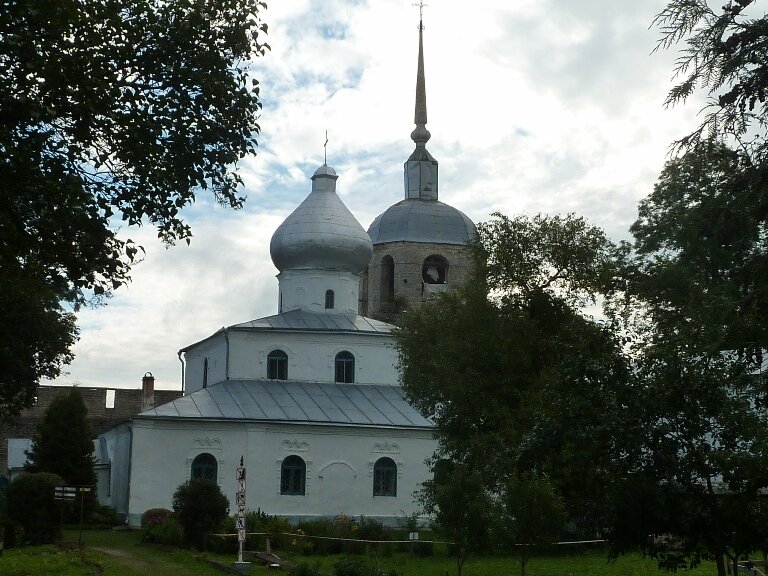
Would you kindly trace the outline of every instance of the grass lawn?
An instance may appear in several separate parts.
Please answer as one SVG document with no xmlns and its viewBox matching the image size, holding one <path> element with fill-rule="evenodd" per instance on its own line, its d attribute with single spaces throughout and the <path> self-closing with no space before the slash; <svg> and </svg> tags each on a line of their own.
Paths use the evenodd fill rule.
<svg viewBox="0 0 768 576">
<path fill-rule="evenodd" d="M 608 562 L 605 553 L 598 550 L 572 556 L 542 557 L 534 557 L 526 565 L 526 576 L 663 576 L 665 573 L 658 570 L 656 562 L 634 554 L 622 557 L 614 562 Z M 406 554 L 394 554 L 390 557 L 368 558 L 369 562 L 385 570 L 394 570 L 402 576 L 456 576 L 455 560 L 442 554 L 424 558 L 413 557 Z M 515 557 L 479 557 L 468 559 L 463 568 L 463 576 L 497 576 L 504 575 L 515 576 L 520 573 L 519 563 Z M 325 573 L 333 575 L 333 563 L 346 556 L 304 557 L 288 557 L 292 560 L 312 564 L 318 562 Z M 694 576 L 716 575 L 715 563 L 704 563 L 695 570 L 685 573 Z M 269 570 L 261 568 L 251 570 L 252 574 L 265 575 Z"/>
<path fill-rule="evenodd" d="M 175 551 L 140 545 L 141 532 L 83 531 L 84 551 L 76 549 L 64 550 L 51 546 L 10 549 L 0 558 L 0 575 L 9 576 L 93 576 L 92 564 L 101 567 L 105 576 L 221 576 L 222 572 L 208 564 L 205 559 L 214 559 L 230 564 L 236 557 L 211 554 L 200 555 L 191 551 Z M 654 561 L 635 555 L 625 556 L 610 564 L 603 552 L 594 551 L 571 556 L 533 557 L 527 565 L 528 576 L 656 576 L 664 574 L 657 569 Z M 395 553 L 389 556 L 368 556 L 367 561 L 385 570 L 394 570 L 402 576 L 455 576 L 456 569 L 454 560 L 440 553 L 424 558 L 415 557 L 402 553 Z M 469 559 L 464 567 L 464 576 L 519 575 L 519 565 L 513 557 L 482 557 Z M 346 556 L 305 556 L 285 554 L 286 558 L 297 562 L 318 563 L 326 574 L 333 575 L 333 564 Z M 713 575 L 717 573 L 713 563 L 706 563 L 688 574 L 695 576 Z M 254 564 L 249 573 L 258 576 L 275 575 L 274 571 Z M 65 540 L 77 543 L 77 531 L 65 532 Z M 362 557 L 351 555 L 353 559 Z"/>
</svg>

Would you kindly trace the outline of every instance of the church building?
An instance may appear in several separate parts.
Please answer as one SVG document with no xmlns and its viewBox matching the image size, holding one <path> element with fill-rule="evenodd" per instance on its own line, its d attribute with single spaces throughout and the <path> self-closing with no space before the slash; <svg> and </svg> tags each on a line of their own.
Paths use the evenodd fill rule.
<svg viewBox="0 0 768 576">
<path fill-rule="evenodd" d="M 99 498 L 136 526 L 145 509 L 170 506 L 176 487 L 193 477 L 215 479 L 232 503 L 236 489 L 235 470 L 242 456 L 247 472 L 246 508 L 296 519 L 342 514 L 374 517 L 391 524 L 400 515 L 420 511 L 412 496 L 429 474 L 425 461 L 436 449 L 431 422 L 409 404 L 400 385 L 393 324 L 369 317 L 396 312 L 395 302 L 417 305 L 432 293 L 460 283 L 467 269 L 466 241 L 472 237 L 475 227 L 463 213 L 437 200 L 437 163 L 425 147 L 427 141 L 422 32 L 420 25 L 414 151 L 405 164 L 405 199 L 388 209 L 365 231 L 336 193 L 338 174 L 325 163 L 313 173 L 309 195 L 275 231 L 269 248 L 279 284 L 277 314 L 223 328 L 178 352 L 183 362 L 183 397 L 141 412 L 100 436 L 102 463 L 108 471 L 99 487 Z"/>
</svg>

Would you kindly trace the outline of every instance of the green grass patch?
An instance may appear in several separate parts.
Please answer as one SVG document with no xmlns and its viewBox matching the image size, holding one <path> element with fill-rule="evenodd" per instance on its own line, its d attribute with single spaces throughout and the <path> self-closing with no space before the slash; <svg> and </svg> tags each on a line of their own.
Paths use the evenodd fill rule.
<svg viewBox="0 0 768 576">
<path fill-rule="evenodd" d="M 186 550 L 176 550 L 142 545 L 142 532 L 84 531 L 82 535 L 85 549 L 63 549 L 53 546 L 8 549 L 0 560 L 0 572 L 5 576 L 93 576 L 92 564 L 102 567 L 104 575 L 135 576 L 220 576 L 224 573 L 209 565 L 208 560 L 216 560 L 229 565 L 235 560 L 235 555 L 203 554 Z M 634 554 L 625 556 L 609 563 L 603 550 L 590 550 L 579 554 L 533 557 L 525 569 L 529 576 L 658 576 L 664 574 L 656 568 L 656 561 Z M 385 571 L 395 570 L 400 576 L 454 576 L 456 572 L 455 560 L 446 555 L 442 549 L 430 557 L 416 557 L 406 553 L 354 555 L 304 555 L 277 551 L 278 555 L 294 562 L 302 562 L 312 565 L 319 564 L 323 574 L 332 575 L 334 563 L 346 558 L 363 559 Z M 519 574 L 519 564 L 514 557 L 493 556 L 470 558 L 464 566 L 464 576 L 514 576 Z M 716 574 L 714 563 L 704 563 L 695 570 L 686 573 L 692 576 L 702 576 Z M 275 572 L 255 563 L 249 573 L 254 576 L 274 576 Z M 78 531 L 65 531 L 65 540 L 77 543 Z"/>
<path fill-rule="evenodd" d="M 100 554 L 76 549 L 63 550 L 57 546 L 43 546 L 16 548 L 5 551 L 0 559 L 0 572 L 5 576 L 93 576 L 92 565 L 101 565 L 102 558 Z"/>
</svg>

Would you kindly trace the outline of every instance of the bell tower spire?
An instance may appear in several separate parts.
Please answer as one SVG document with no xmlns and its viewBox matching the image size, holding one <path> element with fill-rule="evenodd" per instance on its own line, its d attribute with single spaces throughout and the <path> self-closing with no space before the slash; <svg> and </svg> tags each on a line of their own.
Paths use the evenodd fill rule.
<svg viewBox="0 0 768 576">
<path fill-rule="evenodd" d="M 418 145 L 425 145 L 431 136 L 430 132 L 426 129 L 427 117 L 426 95 L 423 50 L 423 22 L 420 16 L 419 29 L 419 41 L 417 70 L 416 93 L 414 123 L 416 124 L 416 128 L 411 135 L 412 140 Z M 420 12 L 423 7 L 423 3 L 419 4 Z"/>
<path fill-rule="evenodd" d="M 420 0 L 418 6 L 420 10 L 419 36 L 414 122 L 416 126 L 410 135 L 416 146 L 414 151 L 404 165 L 405 197 L 426 200 L 438 200 L 438 163 L 426 149 L 426 144 L 432 136 L 426 127 L 427 115 L 423 46 L 423 13 L 424 2 Z"/>
</svg>

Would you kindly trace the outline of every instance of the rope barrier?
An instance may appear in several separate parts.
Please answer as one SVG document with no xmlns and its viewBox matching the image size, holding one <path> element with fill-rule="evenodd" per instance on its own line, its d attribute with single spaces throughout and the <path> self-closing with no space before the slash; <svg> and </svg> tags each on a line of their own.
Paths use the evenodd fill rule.
<svg viewBox="0 0 768 576">
<path fill-rule="evenodd" d="M 396 544 L 426 543 L 435 544 L 444 544 L 451 545 L 455 543 L 448 541 L 420 540 L 376 540 L 317 536 L 305 534 L 300 534 L 280 532 L 247 532 L 246 536 L 275 536 L 280 535 L 295 538 L 311 538 L 323 540 L 350 542 L 372 543 L 387 544 L 385 543 Z M 569 545 L 588 544 L 603 543 L 607 541 L 603 539 L 595 539 L 593 540 L 563 541 L 553 542 L 552 545 Z M 237 533 L 216 533 L 207 535 L 226 538 L 233 537 L 237 537 Z M 515 544 L 515 546 L 531 546 L 528 544 Z"/>
</svg>

